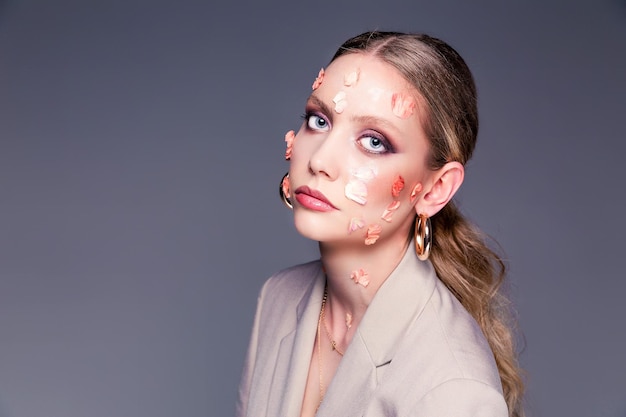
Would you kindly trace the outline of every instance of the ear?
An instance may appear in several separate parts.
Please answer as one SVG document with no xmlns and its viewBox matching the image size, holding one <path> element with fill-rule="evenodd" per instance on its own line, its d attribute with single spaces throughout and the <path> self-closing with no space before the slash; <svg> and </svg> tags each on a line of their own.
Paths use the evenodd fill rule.
<svg viewBox="0 0 626 417">
<path fill-rule="evenodd" d="M 416 214 L 424 214 L 431 217 L 439 211 L 450 201 L 462 184 L 464 177 L 464 167 L 461 163 L 454 161 L 446 164 L 441 168 L 434 172 L 432 179 L 433 181 L 428 189 L 425 190 L 415 206 Z"/>
</svg>

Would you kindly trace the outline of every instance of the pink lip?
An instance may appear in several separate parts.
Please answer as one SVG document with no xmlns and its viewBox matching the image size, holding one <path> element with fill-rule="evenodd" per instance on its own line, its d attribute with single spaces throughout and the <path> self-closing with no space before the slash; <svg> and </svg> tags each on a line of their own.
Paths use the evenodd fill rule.
<svg viewBox="0 0 626 417">
<path fill-rule="evenodd" d="M 319 191 L 310 189 L 308 186 L 301 186 L 296 189 L 294 193 L 297 201 L 304 207 L 313 210 L 326 212 L 338 209 Z"/>
</svg>

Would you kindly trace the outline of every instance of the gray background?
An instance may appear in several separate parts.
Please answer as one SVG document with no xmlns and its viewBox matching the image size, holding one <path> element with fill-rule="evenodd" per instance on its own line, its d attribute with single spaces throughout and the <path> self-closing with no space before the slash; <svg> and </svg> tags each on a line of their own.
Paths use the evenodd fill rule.
<svg viewBox="0 0 626 417">
<path fill-rule="evenodd" d="M 231 416 L 258 290 L 266 277 L 278 269 L 316 257 L 316 245 L 298 236 L 277 197 L 278 181 L 288 167 L 283 159 L 285 130 L 296 129 L 313 78 L 343 40 L 370 28 L 424 31 L 447 40 L 461 52 L 474 72 L 480 92 L 481 124 L 480 143 L 458 200 L 466 214 L 502 244 L 511 267 L 512 292 L 527 345 L 521 359 L 528 372 L 528 403 L 531 416 L 626 417 L 626 275 L 623 270 L 626 228 L 623 161 L 626 100 L 626 3 L 622 1 L 446 1 L 252 2 L 102 0 L 23 1 L 0 2 L 0 417 Z"/>
</svg>

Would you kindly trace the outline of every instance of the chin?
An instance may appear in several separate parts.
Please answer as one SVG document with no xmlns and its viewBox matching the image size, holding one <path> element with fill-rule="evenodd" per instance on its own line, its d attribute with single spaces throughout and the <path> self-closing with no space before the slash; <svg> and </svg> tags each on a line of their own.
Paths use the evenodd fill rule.
<svg viewBox="0 0 626 417">
<path fill-rule="evenodd" d="M 320 242 L 341 239 L 346 239 L 348 236 L 347 224 L 343 226 L 338 219 L 332 219 L 312 213 L 296 213 L 294 215 L 294 224 L 296 229 L 303 237 Z"/>
</svg>

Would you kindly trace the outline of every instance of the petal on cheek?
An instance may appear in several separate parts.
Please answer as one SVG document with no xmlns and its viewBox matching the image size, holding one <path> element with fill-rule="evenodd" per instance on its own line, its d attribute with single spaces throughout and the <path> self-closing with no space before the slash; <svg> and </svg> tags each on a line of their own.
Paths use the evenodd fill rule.
<svg viewBox="0 0 626 417">
<path fill-rule="evenodd" d="M 367 188 L 365 184 L 361 181 L 357 180 L 352 180 L 346 184 L 345 189 L 345 196 L 349 199 L 361 205 L 366 204 L 367 200 Z"/>
<path fill-rule="evenodd" d="M 286 133 L 285 137 L 286 147 L 285 158 L 286 160 L 290 160 L 292 153 L 293 144 L 295 137 L 295 133 L 292 129 Z"/>
<path fill-rule="evenodd" d="M 403 177 L 399 175 L 395 180 L 392 186 L 392 188 L 391 192 L 393 197 L 396 198 L 398 197 L 400 193 L 403 189 L 405 184 Z"/>
<path fill-rule="evenodd" d="M 367 287 L 370 283 L 369 276 L 363 269 L 359 269 L 351 272 L 351 279 L 357 284 L 359 284 L 363 286 L 363 287 Z"/>
<path fill-rule="evenodd" d="M 377 224 L 373 224 L 368 227 L 365 240 L 365 245 L 371 245 L 375 243 L 378 239 L 382 230 L 381 226 Z"/>
<path fill-rule="evenodd" d="M 377 168 L 374 166 L 364 166 L 357 168 L 350 171 L 351 175 L 358 179 L 362 181 L 369 181 L 373 179 L 377 176 L 378 172 Z"/>
<path fill-rule="evenodd" d="M 391 222 L 393 214 L 400 206 L 400 201 L 393 201 L 384 211 L 381 217 L 384 221 Z"/>
<path fill-rule="evenodd" d="M 323 68 L 319 71 L 318 75 L 314 81 L 312 85 L 312 90 L 315 90 L 320 87 L 323 81 L 325 73 L 324 70 L 324 68 Z"/>
<path fill-rule="evenodd" d="M 365 224 L 363 220 L 358 218 L 352 218 L 349 225 L 348 232 L 352 233 L 359 229 L 364 228 Z"/>
<path fill-rule="evenodd" d="M 410 195 L 410 199 L 411 203 L 413 203 L 417 197 L 418 193 L 422 190 L 422 185 L 423 184 L 419 183 L 415 185 Z"/>
</svg>

